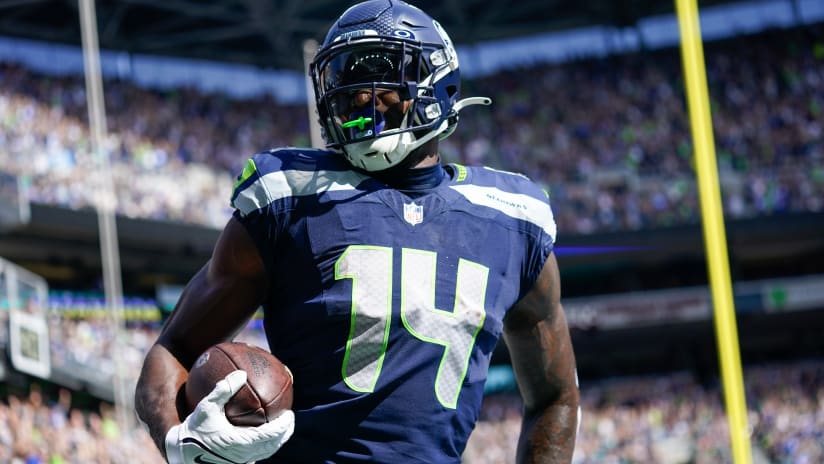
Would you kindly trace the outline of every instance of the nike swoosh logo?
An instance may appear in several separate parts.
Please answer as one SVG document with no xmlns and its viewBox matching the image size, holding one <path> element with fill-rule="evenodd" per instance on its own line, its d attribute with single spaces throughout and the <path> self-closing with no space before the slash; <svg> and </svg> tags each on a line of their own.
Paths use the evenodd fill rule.
<svg viewBox="0 0 824 464">
<path fill-rule="evenodd" d="M 193 461 L 198 464 L 223 464 L 227 463 L 234 464 L 240 464 L 232 461 L 211 450 L 204 444 L 195 438 L 187 437 L 180 442 L 183 444 L 192 444 L 197 445 L 204 454 L 201 454 L 195 457 Z M 209 455 L 214 456 L 214 458 L 210 457 L 208 460 L 203 457 Z M 212 459 L 220 459 L 218 460 L 210 460 Z"/>
</svg>

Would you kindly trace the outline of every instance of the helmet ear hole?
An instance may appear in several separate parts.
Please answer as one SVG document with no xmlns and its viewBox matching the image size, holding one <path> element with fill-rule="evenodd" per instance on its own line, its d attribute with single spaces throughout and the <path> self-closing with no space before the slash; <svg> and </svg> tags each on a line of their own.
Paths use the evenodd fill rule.
<svg viewBox="0 0 824 464">
<path fill-rule="evenodd" d="M 458 91 L 457 86 L 453 85 L 449 85 L 445 89 L 449 97 L 453 97 Z"/>
</svg>

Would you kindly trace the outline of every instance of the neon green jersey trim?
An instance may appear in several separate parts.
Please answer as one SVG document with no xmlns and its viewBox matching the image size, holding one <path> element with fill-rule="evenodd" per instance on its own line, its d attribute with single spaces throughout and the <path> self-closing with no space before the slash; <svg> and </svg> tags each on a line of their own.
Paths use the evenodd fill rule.
<svg viewBox="0 0 824 464">
<path fill-rule="evenodd" d="M 246 162 L 242 171 L 240 175 L 237 179 L 233 187 L 233 193 L 240 185 L 251 177 L 257 170 L 256 164 L 255 164 L 253 159 L 249 158 Z"/>
<path fill-rule="evenodd" d="M 452 165 L 456 168 L 457 172 L 456 182 L 461 182 L 465 180 L 467 176 L 467 170 L 465 166 L 455 163 Z"/>
</svg>

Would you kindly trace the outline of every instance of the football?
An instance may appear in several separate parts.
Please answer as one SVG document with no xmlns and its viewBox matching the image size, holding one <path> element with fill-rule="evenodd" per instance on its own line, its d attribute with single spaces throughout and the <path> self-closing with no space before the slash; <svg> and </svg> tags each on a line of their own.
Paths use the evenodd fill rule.
<svg viewBox="0 0 824 464">
<path fill-rule="evenodd" d="M 190 412 L 194 410 L 199 401 L 211 392 L 217 383 L 233 371 L 240 369 L 247 371 L 247 383 L 233 396 L 225 406 L 225 413 L 230 423 L 240 426 L 258 426 L 275 418 L 281 411 L 291 408 L 293 397 L 293 377 L 288 368 L 271 353 L 259 347 L 237 342 L 223 342 L 209 348 L 198 358 L 189 372 L 189 376 L 185 386 L 185 395 Z"/>
</svg>

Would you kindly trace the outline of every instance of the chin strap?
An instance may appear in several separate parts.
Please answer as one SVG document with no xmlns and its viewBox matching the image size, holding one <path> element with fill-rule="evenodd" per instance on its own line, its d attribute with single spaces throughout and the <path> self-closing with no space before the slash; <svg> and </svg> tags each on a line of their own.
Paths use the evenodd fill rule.
<svg viewBox="0 0 824 464">
<path fill-rule="evenodd" d="M 407 154 L 410 153 L 425 143 L 447 130 L 449 126 L 449 122 L 448 119 L 442 122 L 438 129 L 431 131 L 422 137 L 411 144 L 407 150 Z"/>
</svg>

